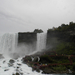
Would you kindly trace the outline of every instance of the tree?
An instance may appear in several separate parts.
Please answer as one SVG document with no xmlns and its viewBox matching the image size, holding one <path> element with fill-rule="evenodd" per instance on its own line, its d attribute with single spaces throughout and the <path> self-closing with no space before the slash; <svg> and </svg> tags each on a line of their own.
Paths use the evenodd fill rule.
<svg viewBox="0 0 75 75">
<path fill-rule="evenodd" d="M 40 29 L 36 29 L 32 32 L 38 33 L 42 33 L 44 31 Z"/>
</svg>

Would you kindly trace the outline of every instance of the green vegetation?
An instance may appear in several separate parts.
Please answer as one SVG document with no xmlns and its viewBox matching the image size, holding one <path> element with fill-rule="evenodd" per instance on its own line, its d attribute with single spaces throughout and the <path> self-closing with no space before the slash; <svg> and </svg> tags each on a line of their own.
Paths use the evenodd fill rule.
<svg viewBox="0 0 75 75">
<path fill-rule="evenodd" d="M 66 67 L 61 65 L 55 67 L 51 67 L 54 69 L 53 70 L 61 72 L 59 71 L 66 71 Z"/>
<path fill-rule="evenodd" d="M 60 63 L 58 64 L 65 63 L 70 63 L 68 59 L 68 57 L 62 56 L 56 56 L 55 57 L 51 57 L 55 62 L 56 63 Z"/>
<path fill-rule="evenodd" d="M 48 32 L 53 31 L 57 31 L 59 32 L 62 31 L 60 32 L 65 31 L 63 32 L 68 31 L 72 31 L 70 30 L 75 31 L 75 23 L 71 22 L 68 24 L 60 24 L 62 25 L 56 28 L 54 26 L 53 29 L 48 29 Z"/>
<path fill-rule="evenodd" d="M 62 42 L 61 44 L 60 42 L 59 46 L 58 44 L 55 50 L 57 53 L 57 54 L 61 54 L 70 55 L 74 55 L 75 49 L 74 45 L 73 44 L 73 43 Z"/>
<path fill-rule="evenodd" d="M 40 57 L 40 61 L 39 62 L 43 63 L 41 64 L 46 64 L 55 62 L 55 61 L 51 59 L 48 55 L 43 55 L 41 56 Z"/>
<path fill-rule="evenodd" d="M 70 57 L 71 55 L 75 55 L 75 23 L 71 22 L 68 24 L 63 24 L 60 26 L 56 28 L 54 26 L 53 29 L 48 29 L 47 34 L 47 40 L 46 47 L 47 45 L 47 50 L 40 54 L 41 55 L 37 54 L 39 55 L 36 54 L 28 57 L 26 58 L 25 56 L 26 61 L 25 59 L 24 62 L 27 62 L 28 65 L 35 69 L 39 70 L 39 69 L 43 70 L 43 73 L 49 73 L 47 74 L 52 73 L 69 73 L 68 70 L 69 68 L 73 73 L 75 70 L 75 57 Z M 34 33 L 39 33 L 44 32 L 40 29 L 41 30 L 37 29 L 36 29 L 35 28 Z M 37 55 L 40 59 L 39 62 L 37 57 Z M 33 62 L 31 58 L 32 57 L 34 58 Z M 40 68 L 38 67 L 41 66 Z M 54 52 L 51 52 L 52 51 Z M 55 56 L 52 56 L 53 55 Z"/>
<path fill-rule="evenodd" d="M 69 24 L 63 24 L 60 26 L 56 28 L 54 26 L 53 29 L 48 29 L 47 34 L 48 36 L 47 36 L 47 42 L 48 44 L 51 44 L 49 41 L 51 41 L 51 38 L 54 38 L 54 37 L 57 38 L 58 43 L 56 43 L 56 41 L 55 42 L 53 41 L 54 44 L 56 43 L 55 48 L 53 47 L 55 52 L 56 51 L 57 54 L 75 55 L 75 23 L 71 22 Z M 52 45 L 54 45 L 52 44 Z M 51 49 L 50 50 L 51 50 Z"/>
<path fill-rule="evenodd" d="M 39 72 L 40 70 L 40 68 L 43 72 L 44 73 L 48 74 L 53 73 L 69 73 L 68 69 L 70 69 L 73 73 L 75 70 L 75 62 L 74 57 L 71 57 L 71 58 L 73 62 L 73 63 L 71 66 L 70 63 L 69 58 L 68 60 L 69 55 L 65 56 L 67 55 L 57 56 L 59 55 L 51 56 L 50 56 L 46 54 L 39 56 L 40 60 L 38 62 L 37 58 L 38 57 L 34 55 L 32 56 L 28 56 L 24 58 L 26 59 L 22 61 L 25 63 L 26 62 L 28 66 L 32 67 L 34 71 L 35 70 Z M 31 61 L 31 57 L 35 58 L 34 59 L 34 61 Z M 57 64 L 58 65 L 53 65 L 53 64 Z M 62 64 L 66 64 L 67 65 L 62 65 Z M 40 66 L 41 64 L 41 68 Z M 68 65 L 68 63 L 69 63 L 69 64 Z"/>
<path fill-rule="evenodd" d="M 37 33 L 42 33 L 44 31 L 40 29 L 36 29 L 32 32 Z"/>
</svg>

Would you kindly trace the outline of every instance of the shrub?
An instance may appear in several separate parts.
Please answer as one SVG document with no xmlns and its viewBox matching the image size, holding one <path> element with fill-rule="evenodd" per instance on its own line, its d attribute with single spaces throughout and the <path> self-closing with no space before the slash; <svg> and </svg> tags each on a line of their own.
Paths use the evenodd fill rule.
<svg viewBox="0 0 75 75">
<path fill-rule="evenodd" d="M 53 63 L 53 60 L 47 55 L 44 55 L 40 56 L 40 62 L 45 64 L 46 63 Z"/>
<path fill-rule="evenodd" d="M 61 65 L 58 66 L 54 67 L 53 66 L 53 70 L 58 71 L 66 71 L 66 67 Z"/>
</svg>

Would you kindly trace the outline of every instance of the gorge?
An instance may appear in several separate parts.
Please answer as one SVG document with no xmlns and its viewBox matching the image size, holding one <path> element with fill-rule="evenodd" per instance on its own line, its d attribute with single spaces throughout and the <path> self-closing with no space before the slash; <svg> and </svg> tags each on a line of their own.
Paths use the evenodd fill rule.
<svg viewBox="0 0 75 75">
<path fill-rule="evenodd" d="M 65 25 L 65 27 L 64 26 L 64 25 L 60 27 L 53 29 L 48 29 L 47 33 L 43 33 L 29 32 L 10 33 L 0 33 L 0 71 L 3 71 L 1 72 L 0 73 L 0 75 L 17 75 L 14 73 L 18 73 L 17 72 L 21 75 L 29 74 L 31 75 L 31 73 L 33 74 L 35 72 L 35 74 L 40 75 L 43 73 L 67 73 L 71 72 L 69 73 L 74 73 L 75 67 L 75 59 L 74 57 L 75 53 L 74 49 L 75 51 L 75 38 L 74 40 L 75 36 L 75 28 L 74 30 L 75 23 L 73 26 L 71 22 L 71 25 Z M 32 71 L 31 67 L 33 68 L 37 67 L 38 70 L 38 68 L 40 65 L 41 67 L 39 68 L 44 67 L 44 69 L 39 69 L 39 70 L 43 70 L 38 73 L 37 72 L 33 71 Z M 36 62 L 39 66 L 37 66 L 35 66 L 35 62 Z M 26 72 L 25 69 L 27 69 L 30 70 Z M 23 62 L 23 58 L 27 60 L 24 60 L 24 64 Z M 40 60 L 38 61 L 37 62 L 37 57 Z M 54 66 L 49 66 L 51 65 L 56 65 Z M 21 70 L 22 72 L 24 74 L 21 74 Z M 66 26 L 67 29 L 65 29 Z M 27 59 L 25 58 L 26 56 L 27 58 Z M 11 72 L 11 74 L 8 73 Z M 61 60 L 62 59 L 64 60 Z M 15 63 L 12 63 L 13 62 Z M 63 65 L 65 66 L 62 66 Z M 26 68 L 25 67 L 26 65 Z"/>
</svg>

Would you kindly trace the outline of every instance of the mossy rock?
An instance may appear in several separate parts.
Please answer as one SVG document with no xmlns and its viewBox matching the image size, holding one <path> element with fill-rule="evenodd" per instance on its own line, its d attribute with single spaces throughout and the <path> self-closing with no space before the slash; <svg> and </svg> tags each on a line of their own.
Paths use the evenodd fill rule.
<svg viewBox="0 0 75 75">
<path fill-rule="evenodd" d="M 42 70 L 43 72 L 41 73 L 48 74 L 54 73 L 56 72 L 51 69 L 52 68 L 47 67 Z"/>
<path fill-rule="evenodd" d="M 35 56 L 33 62 L 38 62 L 38 58 L 36 57 Z"/>
<path fill-rule="evenodd" d="M 24 63 L 32 61 L 32 60 L 30 56 L 25 56 L 27 57 L 22 58 L 22 62 Z"/>
<path fill-rule="evenodd" d="M 15 61 L 12 59 L 10 59 L 9 62 L 13 64 Z"/>
<path fill-rule="evenodd" d="M 53 63 L 54 61 L 47 55 L 44 55 L 40 56 L 40 61 L 38 61 L 44 64 L 47 63 L 45 64 L 49 63 Z"/>
<path fill-rule="evenodd" d="M 65 71 L 67 70 L 65 66 L 59 65 L 60 66 L 52 67 L 54 71 L 60 71 L 58 72 Z"/>
<path fill-rule="evenodd" d="M 27 61 L 32 61 L 31 57 L 29 56 L 25 57 L 25 59 L 29 60 Z"/>
</svg>

